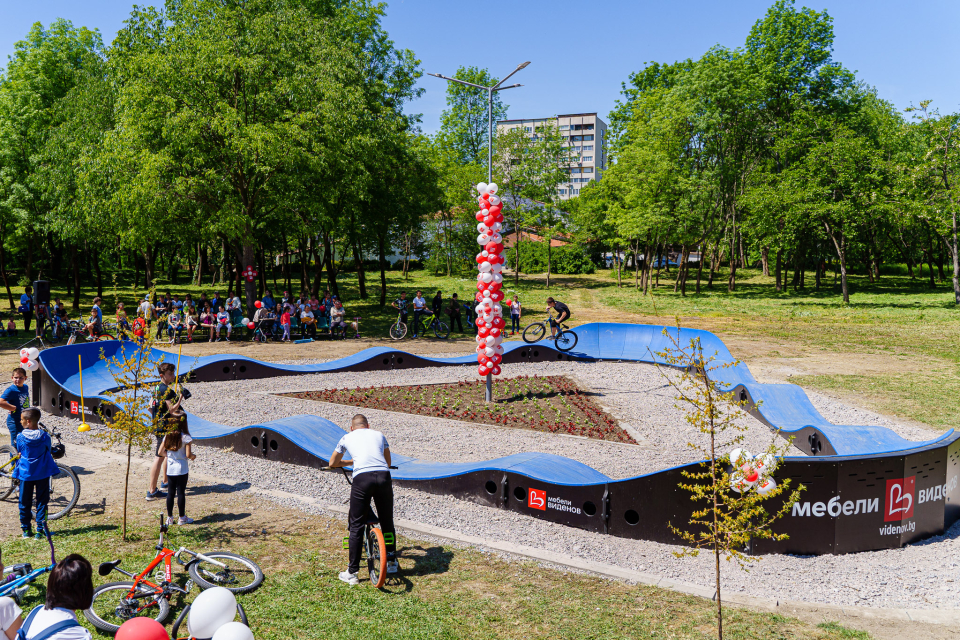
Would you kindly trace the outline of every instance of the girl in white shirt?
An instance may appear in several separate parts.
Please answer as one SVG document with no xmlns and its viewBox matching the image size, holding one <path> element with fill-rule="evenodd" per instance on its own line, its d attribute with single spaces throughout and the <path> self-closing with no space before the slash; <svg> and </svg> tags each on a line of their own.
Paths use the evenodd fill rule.
<svg viewBox="0 0 960 640">
<path fill-rule="evenodd" d="M 158 450 L 158 455 L 167 458 L 167 472 L 168 480 L 167 499 L 168 525 L 174 524 L 173 512 L 174 500 L 176 498 L 179 516 L 178 525 L 192 524 L 193 520 L 185 515 L 185 489 L 188 481 L 189 465 L 189 460 L 194 460 L 196 456 L 192 453 L 191 446 L 192 439 L 189 433 L 186 415 L 180 414 L 169 417 L 165 425 L 170 430 L 165 436 Z"/>
</svg>

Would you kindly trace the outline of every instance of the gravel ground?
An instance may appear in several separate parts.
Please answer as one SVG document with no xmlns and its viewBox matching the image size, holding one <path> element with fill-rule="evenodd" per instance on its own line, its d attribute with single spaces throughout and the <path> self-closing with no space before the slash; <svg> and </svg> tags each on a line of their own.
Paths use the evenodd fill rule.
<svg viewBox="0 0 960 640">
<path fill-rule="evenodd" d="M 435 461 L 476 461 L 520 452 L 539 451 L 572 457 L 618 480 L 699 459 L 686 445 L 696 434 L 685 420 L 663 375 L 654 366 L 630 363 L 565 363 L 511 364 L 510 375 L 568 375 L 601 395 L 594 398 L 630 429 L 640 445 L 624 445 L 569 436 L 472 424 L 364 409 L 373 427 L 385 432 L 395 452 Z M 902 549 L 833 556 L 806 557 L 766 555 L 747 574 L 724 562 L 725 589 L 757 596 L 845 605 L 917 608 L 960 608 L 960 526 L 959 522 L 944 535 Z M 713 558 L 708 553 L 696 558 L 675 558 L 677 547 L 586 532 L 451 498 L 397 488 L 396 511 L 401 517 L 485 538 L 501 539 L 707 586 L 712 585 Z M 467 366 L 382 372 L 324 374 L 248 381 L 192 384 L 188 410 L 205 418 L 234 427 L 304 413 L 320 415 L 345 426 L 357 409 L 273 395 L 276 391 L 433 383 L 475 378 L 475 368 Z M 326 504 L 346 505 L 347 486 L 339 476 L 198 446 L 197 472 L 312 497 Z M 931 433 L 811 392 L 811 401 L 826 418 L 838 424 L 872 424 L 885 426 L 912 440 L 930 439 Z M 771 431 L 750 417 L 744 419 L 744 447 L 757 452 L 770 443 Z M 77 433 L 73 421 L 62 421 L 66 439 L 92 443 L 92 438 Z M 787 455 L 801 455 L 795 448 Z"/>
</svg>

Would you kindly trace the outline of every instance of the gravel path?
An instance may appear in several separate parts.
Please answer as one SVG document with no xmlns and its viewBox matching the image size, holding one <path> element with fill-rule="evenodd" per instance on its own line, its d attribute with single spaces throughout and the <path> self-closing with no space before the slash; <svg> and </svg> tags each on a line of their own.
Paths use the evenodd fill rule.
<svg viewBox="0 0 960 640">
<path fill-rule="evenodd" d="M 594 398 L 622 423 L 627 423 L 640 445 L 627 445 L 552 434 L 481 425 L 374 410 L 363 410 L 374 427 L 385 432 L 395 452 L 435 461 L 477 461 L 521 452 L 538 451 L 572 457 L 618 480 L 699 459 L 686 445 L 696 434 L 685 420 L 663 375 L 654 366 L 630 363 L 563 363 L 511 364 L 510 375 L 568 375 L 601 395 Z M 764 556 L 747 574 L 724 562 L 725 589 L 757 596 L 850 605 L 917 608 L 960 608 L 960 526 L 959 522 L 944 535 L 901 549 L 834 556 L 802 557 L 779 555 Z M 502 539 L 707 586 L 712 585 L 712 556 L 676 559 L 677 547 L 586 532 L 451 498 L 397 488 L 396 512 L 404 518 L 491 539 Z M 476 379 L 474 366 L 380 372 L 324 374 L 245 381 L 192 384 L 189 410 L 205 418 L 237 427 L 296 414 L 317 414 L 344 426 L 358 409 L 274 395 L 277 391 L 432 383 Z M 327 504 L 346 505 L 347 486 L 339 476 L 198 446 L 197 472 L 312 497 Z M 811 401 L 826 418 L 838 424 L 871 424 L 885 426 L 912 440 L 930 439 L 930 432 L 846 405 L 824 395 L 810 393 Z M 750 417 L 743 419 L 745 449 L 762 450 L 770 442 L 771 432 Z M 91 437 L 76 433 L 75 422 L 63 420 L 62 425 L 66 439 L 93 443 Z M 795 448 L 787 455 L 801 455 Z M 50 423 L 62 421 L 48 416 Z"/>
</svg>

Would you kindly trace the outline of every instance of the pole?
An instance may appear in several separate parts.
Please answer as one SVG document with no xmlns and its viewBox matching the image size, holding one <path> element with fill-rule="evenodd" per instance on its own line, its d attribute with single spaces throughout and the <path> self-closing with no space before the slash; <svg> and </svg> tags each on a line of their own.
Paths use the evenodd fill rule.
<svg viewBox="0 0 960 640">
<path fill-rule="evenodd" d="M 80 405 L 81 425 L 78 429 L 78 432 L 85 432 L 90 430 L 90 426 L 85 421 L 85 414 L 83 397 L 82 374 L 82 356 L 78 353 L 78 371 L 80 387 Z"/>
<path fill-rule="evenodd" d="M 492 180 L 492 153 L 493 137 L 492 104 L 493 88 L 488 91 L 488 147 L 488 185 Z M 493 402 L 492 373 L 487 373 L 486 377 L 485 394 L 485 402 L 489 403 Z"/>
</svg>

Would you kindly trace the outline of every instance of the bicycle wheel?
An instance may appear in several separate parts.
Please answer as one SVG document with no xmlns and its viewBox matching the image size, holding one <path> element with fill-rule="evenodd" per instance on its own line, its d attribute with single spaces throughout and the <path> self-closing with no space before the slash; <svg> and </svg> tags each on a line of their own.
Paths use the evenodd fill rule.
<svg viewBox="0 0 960 640">
<path fill-rule="evenodd" d="M 404 323 L 398 321 L 398 322 L 392 325 L 391 326 L 389 331 L 391 339 L 395 340 L 399 340 L 406 336 L 407 328 Z"/>
<path fill-rule="evenodd" d="M 97 341 L 101 341 L 116 340 L 116 339 L 112 334 L 108 333 L 100 333 L 96 338 Z"/>
<path fill-rule="evenodd" d="M 152 618 L 161 623 L 167 618 L 170 608 L 169 603 L 162 593 L 144 585 L 138 586 L 135 599 L 127 597 L 133 587 L 133 582 L 116 582 L 103 585 L 94 590 L 91 607 L 82 612 L 88 621 L 98 629 L 110 633 L 115 633 L 124 621 L 137 617 Z"/>
<path fill-rule="evenodd" d="M 566 330 L 558 333 L 555 339 L 555 345 L 558 350 L 563 352 L 567 352 L 574 348 L 578 342 L 578 338 L 577 334 L 568 330 Z"/>
<path fill-rule="evenodd" d="M 224 587 L 235 593 L 244 593 L 256 589 L 263 581 L 264 575 L 260 567 L 253 561 L 236 554 L 225 552 L 213 552 L 201 554 L 226 566 L 222 567 L 202 559 L 197 559 L 188 565 L 188 570 L 195 583 L 205 589 L 217 586 Z"/>
<path fill-rule="evenodd" d="M 534 343 L 540 341 L 544 336 L 546 332 L 546 326 L 542 323 L 533 323 L 524 328 L 522 335 L 522 339 L 527 343 Z"/>
<path fill-rule="evenodd" d="M 450 330 L 448 325 L 446 323 L 439 321 L 434 321 L 433 326 L 434 332 L 437 338 L 446 339 L 449 337 Z"/>
<path fill-rule="evenodd" d="M 51 327 L 49 337 L 49 341 L 54 344 L 59 343 L 63 337 L 64 334 L 62 326 L 58 323 L 54 323 Z"/>
<path fill-rule="evenodd" d="M 0 500 L 5 500 L 13 491 L 16 485 L 12 475 L 16 465 L 12 464 L 8 467 L 4 467 L 0 479 Z M 17 453 L 16 449 L 10 445 L 0 446 L 0 466 L 6 465 Z"/>
<path fill-rule="evenodd" d="M 80 482 L 78 477 L 71 467 L 58 463 L 59 472 L 50 478 L 50 498 L 48 504 L 48 521 L 58 519 L 69 514 L 78 502 L 80 494 Z"/>
<path fill-rule="evenodd" d="M 387 554 L 385 542 L 382 532 L 378 527 L 372 526 L 368 526 L 367 531 L 367 543 L 369 576 L 371 585 L 379 589 L 385 584 L 387 575 L 386 571 L 387 559 Z"/>
</svg>

